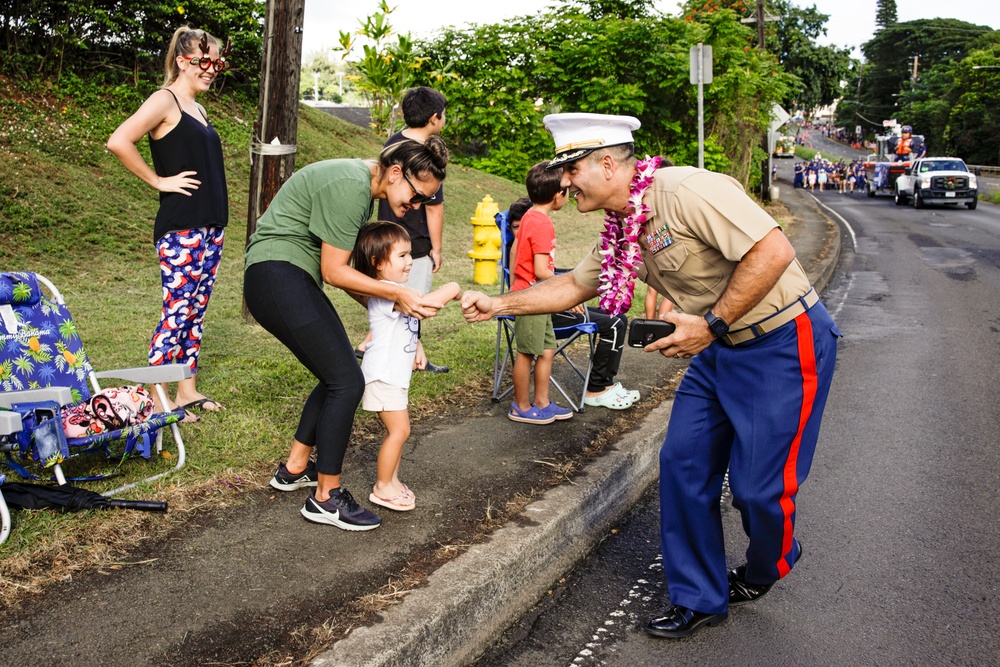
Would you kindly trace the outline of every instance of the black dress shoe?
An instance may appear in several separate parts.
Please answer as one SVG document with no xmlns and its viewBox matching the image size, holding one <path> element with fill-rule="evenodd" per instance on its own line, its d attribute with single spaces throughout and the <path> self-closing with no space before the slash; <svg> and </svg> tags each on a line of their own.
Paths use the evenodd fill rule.
<svg viewBox="0 0 1000 667">
<path fill-rule="evenodd" d="M 742 565 L 729 572 L 728 578 L 729 588 L 729 606 L 737 606 L 755 601 L 766 594 L 774 584 L 752 584 L 745 581 L 746 565 Z M 802 547 L 798 540 L 794 540 L 799 549 L 795 562 L 797 563 L 802 555 Z"/>
<path fill-rule="evenodd" d="M 436 365 L 430 362 L 428 362 L 423 370 L 427 372 L 440 373 L 446 373 L 450 372 L 450 366 L 442 366 Z"/>
<path fill-rule="evenodd" d="M 667 610 L 664 616 L 650 620 L 644 630 L 651 636 L 662 638 L 678 638 L 688 636 L 703 626 L 715 626 L 726 620 L 728 616 L 727 612 L 712 614 L 703 613 L 691 610 L 681 606 L 672 605 Z"/>
<path fill-rule="evenodd" d="M 769 591 L 773 584 L 751 584 L 745 581 L 745 576 L 746 566 L 742 565 L 729 572 L 728 578 L 729 588 L 729 607 L 742 605 L 756 600 L 763 596 Z"/>
</svg>

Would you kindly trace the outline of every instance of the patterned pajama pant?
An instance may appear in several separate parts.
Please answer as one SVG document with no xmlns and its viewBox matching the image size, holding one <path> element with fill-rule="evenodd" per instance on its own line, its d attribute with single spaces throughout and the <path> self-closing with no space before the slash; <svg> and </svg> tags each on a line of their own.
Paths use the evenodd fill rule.
<svg viewBox="0 0 1000 667">
<path fill-rule="evenodd" d="M 224 228 L 213 226 L 169 233 L 156 242 L 156 247 L 160 263 L 164 304 L 160 321 L 152 337 L 149 354 L 149 364 L 183 363 L 196 374 L 205 312 L 211 295 L 223 247 Z"/>
</svg>

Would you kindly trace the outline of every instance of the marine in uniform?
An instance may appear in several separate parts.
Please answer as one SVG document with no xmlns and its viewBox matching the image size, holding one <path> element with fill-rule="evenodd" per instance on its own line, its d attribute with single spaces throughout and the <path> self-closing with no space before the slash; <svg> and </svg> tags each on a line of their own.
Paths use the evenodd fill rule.
<svg viewBox="0 0 1000 667">
<path fill-rule="evenodd" d="M 637 118 L 594 114 L 554 114 L 543 120 L 554 136 L 557 155 L 549 167 L 563 169 L 563 185 L 570 188 L 582 212 L 603 209 L 613 218 L 642 222 L 634 243 L 641 260 L 634 274 L 676 305 L 662 317 L 676 326 L 676 332 L 645 347 L 666 356 L 692 359 L 677 392 L 660 459 L 661 538 L 670 605 L 663 615 L 648 622 L 647 632 L 658 637 L 681 637 L 726 620 L 729 606 L 755 601 L 792 569 L 803 550 L 793 533 L 798 490 L 809 471 L 834 368 L 839 330 L 819 299 L 780 228 L 731 177 L 692 167 L 656 167 L 658 159 L 636 161 L 632 154 L 632 131 L 640 127 Z M 470 291 L 462 299 L 467 321 L 482 321 L 499 314 L 523 314 L 559 311 L 599 295 L 602 289 L 628 283 L 613 266 L 615 254 L 631 254 L 632 248 L 611 250 L 604 241 L 572 271 L 522 291 L 493 297 Z M 727 469 L 734 505 L 740 512 L 749 543 L 744 564 L 728 572 L 719 501 Z"/>
</svg>

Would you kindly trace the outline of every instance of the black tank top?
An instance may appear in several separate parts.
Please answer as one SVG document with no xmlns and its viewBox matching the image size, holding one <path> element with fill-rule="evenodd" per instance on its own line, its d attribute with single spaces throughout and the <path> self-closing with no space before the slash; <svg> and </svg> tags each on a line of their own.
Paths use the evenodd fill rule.
<svg viewBox="0 0 1000 667">
<path fill-rule="evenodd" d="M 168 89 L 181 112 L 181 118 L 177 125 L 158 141 L 149 136 L 150 148 L 155 172 L 160 177 L 170 177 L 184 171 L 195 171 L 193 178 L 200 181 L 198 190 L 188 190 L 191 196 L 178 193 L 160 193 L 160 205 L 154 225 L 154 242 L 169 232 L 213 226 L 224 227 L 228 224 L 228 196 L 221 139 L 210 123 L 206 126 L 183 110 L 173 92 Z"/>
</svg>

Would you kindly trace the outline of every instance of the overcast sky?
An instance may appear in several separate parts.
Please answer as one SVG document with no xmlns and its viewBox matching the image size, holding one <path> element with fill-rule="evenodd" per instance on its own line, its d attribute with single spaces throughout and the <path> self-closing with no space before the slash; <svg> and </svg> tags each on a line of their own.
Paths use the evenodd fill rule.
<svg viewBox="0 0 1000 667">
<path fill-rule="evenodd" d="M 471 23 L 486 24 L 497 23 L 514 16 L 533 15 L 553 2 L 547 0 L 390 0 L 389 4 L 398 8 L 389 18 L 397 32 L 409 32 L 415 37 L 429 36 L 436 29 L 449 25 L 464 27 Z M 336 47 L 340 30 L 357 30 L 359 19 L 377 11 L 377 0 L 359 0 L 351 3 L 327 0 L 306 0 L 303 30 L 303 52 L 307 55 L 314 51 Z M 876 0 L 792 0 L 798 6 L 816 6 L 821 12 L 830 16 L 827 24 L 828 34 L 821 42 L 854 49 L 855 57 L 861 57 L 859 46 L 870 38 L 874 30 Z M 955 2 L 942 2 L 938 0 L 900 0 L 897 4 L 899 21 L 906 21 L 924 18 L 955 18 L 1000 29 L 1000 3 L 995 0 L 967 0 Z M 655 7 L 668 14 L 679 15 L 678 0 L 655 0 Z"/>
</svg>

